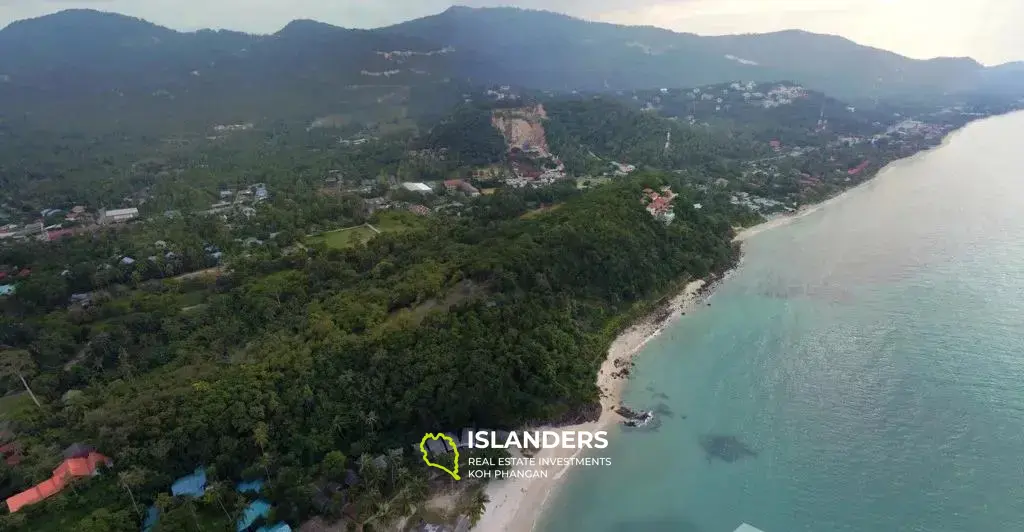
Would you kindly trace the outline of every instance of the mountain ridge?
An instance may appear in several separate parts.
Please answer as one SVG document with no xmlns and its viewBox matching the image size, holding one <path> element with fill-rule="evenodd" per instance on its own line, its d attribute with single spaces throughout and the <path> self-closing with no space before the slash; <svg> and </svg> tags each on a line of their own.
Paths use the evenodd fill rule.
<svg viewBox="0 0 1024 532">
<path fill-rule="evenodd" d="M 409 95 L 426 86 L 429 93 L 458 99 L 457 85 L 493 86 L 510 85 L 541 91 L 621 91 L 702 86 L 737 80 L 760 82 L 790 80 L 841 99 L 856 103 L 881 99 L 936 99 L 958 94 L 983 91 L 1024 95 L 1024 70 L 1012 64 L 988 68 L 969 58 L 912 59 L 895 53 L 858 44 L 844 37 L 792 30 L 762 34 L 704 36 L 648 26 L 630 26 L 588 21 L 549 11 L 455 6 L 433 15 L 375 29 L 351 29 L 307 19 L 293 20 L 273 34 L 256 35 L 226 30 L 177 31 L 134 17 L 90 9 L 74 9 L 12 23 L 0 31 L 0 96 L 0 119 L 47 119 L 58 124 L 72 115 L 83 121 L 112 119 L 120 124 L 130 116 L 143 128 L 148 120 L 183 121 L 186 114 L 201 122 L 246 119 L 250 116 L 310 120 L 320 116 L 362 112 L 367 108 L 390 107 L 400 117 L 409 114 Z M 422 102 L 411 106 L 423 110 L 436 105 Z"/>
<path fill-rule="evenodd" d="M 336 29 L 371 32 L 401 26 L 415 20 L 451 14 L 469 13 L 483 11 L 506 11 L 510 10 L 542 13 L 567 19 L 584 21 L 584 23 L 620 28 L 627 28 L 685 36 L 704 38 L 759 37 L 787 34 L 796 34 L 813 37 L 838 39 L 857 46 L 891 54 L 907 59 L 919 61 L 968 60 L 984 68 L 991 69 L 1017 63 L 1024 63 L 1024 59 L 999 63 L 986 66 L 971 56 L 953 56 L 941 55 L 925 58 L 915 58 L 887 49 L 861 43 L 841 35 L 821 33 L 795 28 L 770 32 L 747 32 L 719 35 L 703 35 L 690 32 L 684 32 L 648 25 L 628 25 L 588 19 L 545 9 L 532 9 L 516 7 L 476 7 L 461 5 L 454 5 L 437 13 L 407 20 L 395 24 L 371 28 L 352 28 L 336 25 L 312 18 L 297 18 L 290 20 L 278 31 L 263 33 L 248 32 L 226 28 L 203 28 L 195 30 L 179 30 L 155 23 L 151 20 L 118 12 L 89 8 L 75 8 L 63 9 L 42 15 L 13 20 L 7 25 L 0 29 L 0 33 L 27 24 L 42 23 L 72 14 L 83 14 L 91 16 L 113 16 L 129 21 L 135 21 L 157 29 L 182 35 L 194 35 L 208 32 L 218 34 L 224 33 L 260 37 L 266 37 L 280 34 L 294 25 L 305 25 Z"/>
<path fill-rule="evenodd" d="M 441 12 L 416 19 L 370 28 L 352 28 L 308 18 L 293 19 L 276 31 L 263 33 L 248 32 L 229 28 L 201 28 L 193 30 L 180 30 L 149 21 L 142 18 L 111 11 L 88 8 L 70 8 L 39 16 L 15 20 L 0 29 L 0 33 L 24 23 L 49 21 L 71 14 L 106 15 L 143 23 L 167 31 L 185 35 L 208 32 L 219 33 L 229 33 L 253 36 L 270 36 L 278 34 L 295 24 L 314 24 L 320 26 L 348 30 L 372 31 L 395 27 L 416 20 L 452 14 L 468 13 L 484 11 L 505 11 L 510 10 L 541 13 L 567 19 L 622 28 L 634 28 L 678 35 L 706 38 L 735 37 L 753 37 L 786 34 L 799 34 L 809 36 L 835 38 L 857 46 L 891 54 L 914 61 L 966 60 L 985 68 L 993 68 L 1020 63 L 1024 63 L 1024 59 L 986 66 L 970 56 L 936 56 L 922 59 L 914 58 L 889 50 L 861 43 L 841 35 L 815 32 L 797 28 L 792 28 L 768 32 L 747 32 L 718 35 L 704 35 L 691 32 L 679 31 L 651 25 L 632 25 L 601 21 L 593 21 L 549 10 L 512 7 L 476 7 L 460 5 L 453 5 Z"/>
</svg>

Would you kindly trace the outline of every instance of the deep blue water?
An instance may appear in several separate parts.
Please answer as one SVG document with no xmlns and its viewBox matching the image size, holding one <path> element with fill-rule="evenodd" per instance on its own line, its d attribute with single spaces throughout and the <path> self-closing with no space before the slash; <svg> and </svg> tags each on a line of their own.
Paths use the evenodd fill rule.
<svg viewBox="0 0 1024 532">
<path fill-rule="evenodd" d="M 769 532 L 830 531 L 1024 531 L 1024 161 L 1019 139 L 1024 132 L 1024 113 L 977 122 L 952 136 L 943 147 L 891 166 L 873 181 L 823 209 L 746 241 L 744 262 L 711 297 L 711 304 L 675 323 L 642 352 L 624 400 L 632 406 L 665 406 L 675 414 L 661 416 L 662 427 L 651 433 L 613 431 L 611 446 L 600 455 L 612 457 L 613 466 L 573 470 L 562 489 L 551 498 L 536 530 L 544 532 L 580 531 L 731 532 L 743 521 Z M 734 436 L 758 455 L 733 462 L 710 461 L 698 440 L 708 434 Z"/>
</svg>

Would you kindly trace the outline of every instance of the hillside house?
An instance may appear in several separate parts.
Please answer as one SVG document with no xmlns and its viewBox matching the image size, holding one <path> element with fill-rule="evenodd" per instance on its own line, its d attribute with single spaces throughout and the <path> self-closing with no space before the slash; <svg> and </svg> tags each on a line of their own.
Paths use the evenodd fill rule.
<svg viewBox="0 0 1024 532">
<path fill-rule="evenodd" d="M 56 229 L 47 231 L 47 241 L 53 241 L 72 236 L 74 235 L 74 229 L 67 228 L 69 229 Z"/>
<path fill-rule="evenodd" d="M 404 182 L 401 186 L 406 190 L 414 192 L 423 193 L 423 194 L 432 192 L 432 189 L 427 185 L 423 183 L 413 182 Z"/>
<path fill-rule="evenodd" d="M 70 211 L 65 217 L 65 220 L 70 221 L 76 221 L 80 218 L 85 214 L 85 206 L 74 206 Z"/>
<path fill-rule="evenodd" d="M 100 213 L 99 223 L 104 225 L 109 224 L 126 222 L 136 218 L 139 216 L 139 212 L 137 208 L 127 208 L 125 209 L 101 210 Z"/>
<path fill-rule="evenodd" d="M 466 181 L 459 179 L 449 180 L 444 181 L 445 190 L 449 192 L 460 191 L 471 196 L 476 196 L 480 195 L 480 191 Z"/>
<path fill-rule="evenodd" d="M 428 207 L 422 205 L 416 204 L 408 207 L 409 211 L 415 214 L 423 216 L 429 215 L 431 211 Z"/>
<path fill-rule="evenodd" d="M 618 162 L 612 161 L 611 164 L 614 168 L 614 175 L 619 176 L 625 176 L 632 172 L 636 170 L 635 166 L 631 164 L 620 163 Z"/>
<path fill-rule="evenodd" d="M 433 455 L 440 454 L 448 454 L 448 447 L 442 440 L 438 439 L 427 439 L 425 443 L 428 452 Z"/>
<path fill-rule="evenodd" d="M 644 189 L 643 201 L 646 206 L 646 210 L 654 217 L 667 225 L 674 220 L 675 214 L 673 209 L 672 202 L 677 195 L 671 191 L 669 187 L 663 187 L 660 193 L 651 189 Z"/>
</svg>

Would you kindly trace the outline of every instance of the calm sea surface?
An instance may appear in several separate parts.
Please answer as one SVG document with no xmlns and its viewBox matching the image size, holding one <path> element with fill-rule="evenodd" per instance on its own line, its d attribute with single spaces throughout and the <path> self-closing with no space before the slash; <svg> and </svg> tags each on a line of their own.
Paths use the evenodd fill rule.
<svg viewBox="0 0 1024 532">
<path fill-rule="evenodd" d="M 1024 143 L 1024 112 L 975 123 L 953 135 L 945 146 L 897 164 L 835 204 L 747 241 L 742 266 L 712 295 L 711 304 L 673 324 L 639 355 L 637 370 L 624 396 L 628 405 L 661 409 L 661 427 L 651 433 L 613 429 L 610 448 L 595 456 L 611 456 L 613 466 L 572 470 L 535 529 L 540 532 L 603 531 L 731 532 L 743 521 L 769 532 L 894 531 L 962 532 L 1024 531 Z M 757 455 L 730 461 L 709 460 L 701 441 L 709 435 L 747 447 Z"/>
</svg>

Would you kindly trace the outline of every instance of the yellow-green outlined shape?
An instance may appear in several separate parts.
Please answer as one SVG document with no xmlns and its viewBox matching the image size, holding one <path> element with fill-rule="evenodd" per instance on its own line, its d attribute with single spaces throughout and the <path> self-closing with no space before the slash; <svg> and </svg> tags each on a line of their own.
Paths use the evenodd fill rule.
<svg viewBox="0 0 1024 532">
<path fill-rule="evenodd" d="M 455 442 L 452 438 L 442 433 L 435 434 L 431 433 L 427 433 L 422 439 L 419 446 L 422 453 L 424 462 L 429 466 L 440 469 L 448 473 L 456 480 L 461 480 L 458 474 L 459 462 L 459 452 Z M 442 439 L 453 449 L 454 455 L 454 471 L 442 465 L 432 462 L 428 457 L 428 452 L 426 446 L 427 439 L 437 440 Z"/>
</svg>

